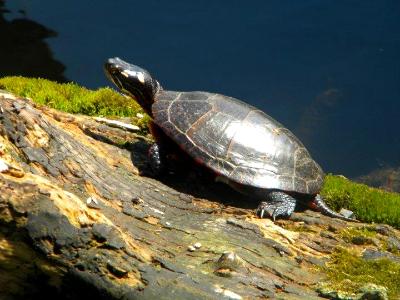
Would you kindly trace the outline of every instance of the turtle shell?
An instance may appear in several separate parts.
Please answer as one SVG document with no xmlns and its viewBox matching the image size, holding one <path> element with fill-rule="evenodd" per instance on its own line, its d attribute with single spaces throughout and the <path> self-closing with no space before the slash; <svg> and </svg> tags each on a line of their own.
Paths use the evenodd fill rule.
<svg viewBox="0 0 400 300">
<path fill-rule="evenodd" d="M 263 112 L 237 99 L 218 94 L 203 92 L 179 92 L 163 90 L 156 94 L 152 110 L 154 122 L 174 141 L 193 158 L 219 174 L 235 182 L 253 187 L 269 189 L 276 189 L 306 194 L 317 194 L 321 188 L 324 175 L 322 170 L 296 136 L 278 122 Z"/>
</svg>

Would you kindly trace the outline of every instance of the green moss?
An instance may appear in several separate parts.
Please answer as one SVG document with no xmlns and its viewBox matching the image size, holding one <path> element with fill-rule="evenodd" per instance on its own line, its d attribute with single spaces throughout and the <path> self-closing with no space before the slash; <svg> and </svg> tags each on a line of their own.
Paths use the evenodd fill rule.
<svg viewBox="0 0 400 300">
<path fill-rule="evenodd" d="M 374 228 L 366 227 L 358 228 L 352 227 L 348 227 L 340 232 L 340 236 L 342 237 L 344 241 L 359 245 L 364 244 L 373 244 L 373 238 L 375 238 L 377 234 Z"/>
<path fill-rule="evenodd" d="M 16 76 L 0 78 L 0 88 L 13 93 L 19 96 L 31 98 L 34 102 L 40 105 L 45 105 L 55 109 L 70 113 L 76 113 L 94 116 L 119 117 L 131 117 L 134 124 L 139 126 L 142 130 L 146 131 L 149 118 L 143 111 L 141 107 L 134 101 L 123 96 L 109 88 L 102 88 L 95 90 L 90 90 L 73 83 L 60 84 L 49 80 L 37 78 L 30 78 Z M 136 118 L 137 113 L 144 114 L 143 118 Z"/>
<path fill-rule="evenodd" d="M 283 224 L 282 226 L 286 229 L 291 231 L 300 232 L 311 232 L 315 233 L 316 231 L 312 226 L 301 224 L 301 225 L 294 223 L 293 224 L 289 223 L 287 224 Z"/>
<path fill-rule="evenodd" d="M 321 194 L 325 199 L 328 205 L 334 209 L 338 210 L 343 207 L 348 209 L 354 212 L 358 220 L 366 222 L 385 223 L 400 228 L 400 194 L 369 187 L 363 184 L 355 183 L 343 177 L 339 176 L 327 175 Z"/>
<path fill-rule="evenodd" d="M 355 251 L 349 251 L 345 249 L 337 249 L 332 255 L 330 261 L 324 269 L 327 275 L 328 281 L 324 283 L 325 288 L 328 286 L 333 290 L 351 295 L 357 293 L 357 291 L 368 283 L 372 283 L 387 288 L 388 294 L 390 299 L 398 299 L 400 296 L 400 285 L 398 284 L 400 281 L 400 264 L 391 261 L 387 259 L 367 260 L 362 259 Z"/>
</svg>

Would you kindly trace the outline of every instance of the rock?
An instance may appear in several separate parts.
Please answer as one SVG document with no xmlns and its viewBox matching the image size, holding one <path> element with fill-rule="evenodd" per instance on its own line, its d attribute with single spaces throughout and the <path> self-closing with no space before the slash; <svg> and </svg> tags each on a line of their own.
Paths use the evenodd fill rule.
<svg viewBox="0 0 400 300">
<path fill-rule="evenodd" d="M 0 173 L 1 173 L 5 172 L 9 170 L 9 168 L 8 164 L 1 159 L 0 160 Z"/>
<path fill-rule="evenodd" d="M 362 235 L 358 235 L 351 238 L 351 242 L 356 245 L 360 245 L 371 244 L 373 243 L 372 239 L 369 237 L 367 237 Z"/>
<path fill-rule="evenodd" d="M 95 198 L 93 197 L 89 197 L 88 199 L 87 197 L 86 203 L 88 207 L 95 209 L 100 209 L 100 205 L 99 201 Z"/>
<path fill-rule="evenodd" d="M 376 232 L 377 232 L 383 235 L 388 236 L 390 232 L 389 226 L 387 225 L 381 224 L 379 224 L 375 226 L 375 228 Z"/>
<path fill-rule="evenodd" d="M 341 292 L 334 289 L 331 286 L 324 283 L 319 283 L 317 289 L 319 293 L 319 295 L 323 296 L 325 298 L 339 300 L 355 300 L 351 298 L 346 294 L 341 293 Z"/>
<path fill-rule="evenodd" d="M 133 205 L 139 205 L 144 203 L 144 202 L 141 198 L 137 196 L 133 196 L 131 199 Z"/>
<path fill-rule="evenodd" d="M 108 261 L 107 263 L 107 267 L 110 271 L 112 273 L 116 276 L 120 278 L 124 276 L 128 273 L 128 270 L 125 269 L 120 266 L 120 264 L 113 261 Z"/>
<path fill-rule="evenodd" d="M 399 238 L 392 236 L 394 237 L 389 237 L 387 241 L 387 247 L 388 251 L 393 252 L 400 252 L 400 239 L 397 239 Z"/>
<path fill-rule="evenodd" d="M 351 211 L 343 208 L 338 212 L 342 215 L 347 218 L 354 218 L 354 213 Z"/>
<path fill-rule="evenodd" d="M 323 283 L 319 285 L 318 289 L 320 294 L 330 299 L 345 300 L 388 300 L 388 295 L 387 290 L 385 287 L 377 285 L 370 283 L 364 285 L 354 294 L 350 294 L 346 292 L 341 291 L 337 291 L 331 288 L 330 286 Z M 347 282 L 351 285 L 351 280 L 345 279 L 342 283 L 343 287 Z"/>
<path fill-rule="evenodd" d="M 308 256 L 304 259 L 313 265 L 317 266 L 324 267 L 328 261 L 328 259 L 326 258 L 319 258 L 311 256 Z"/>
<path fill-rule="evenodd" d="M 92 232 L 96 239 L 100 242 L 113 249 L 122 249 L 125 245 L 125 244 L 119 233 L 116 229 L 109 225 L 105 224 L 94 224 L 92 230 Z"/>
<path fill-rule="evenodd" d="M 224 297 L 223 298 L 227 299 L 236 300 L 240 300 L 243 298 L 240 295 L 232 291 L 218 287 L 215 290 L 216 294 L 217 293 Z"/>
<path fill-rule="evenodd" d="M 141 129 L 138 126 L 123 122 L 115 120 L 108 119 L 100 117 L 95 117 L 94 119 L 99 122 L 104 123 L 110 126 L 125 129 L 123 130 L 137 131 Z"/>
<path fill-rule="evenodd" d="M 233 252 L 226 252 L 221 255 L 216 263 L 217 270 L 218 269 L 222 269 L 237 270 L 244 265 L 244 261 L 236 254 Z"/>
<path fill-rule="evenodd" d="M 385 258 L 390 260 L 396 263 L 400 263 L 400 257 L 394 255 L 390 253 L 385 251 L 381 251 L 372 249 L 365 249 L 362 255 L 363 259 L 368 260 L 372 260 L 381 259 Z"/>
<path fill-rule="evenodd" d="M 129 203 L 124 203 L 122 212 L 127 215 L 130 216 L 134 217 L 138 219 L 143 219 L 147 217 L 148 215 L 144 212 L 140 210 L 133 208 L 131 204 Z"/>
<path fill-rule="evenodd" d="M 359 293 L 356 297 L 357 300 L 386 300 L 390 299 L 388 297 L 387 290 L 385 287 L 376 285 L 371 283 L 368 283 L 359 289 Z"/>
<path fill-rule="evenodd" d="M 396 192 L 400 192 L 400 167 L 395 168 L 391 167 L 384 168 L 379 168 L 376 170 L 374 170 L 370 173 L 359 177 L 354 180 L 366 184 L 370 186 L 378 187 L 386 190 Z"/>
</svg>

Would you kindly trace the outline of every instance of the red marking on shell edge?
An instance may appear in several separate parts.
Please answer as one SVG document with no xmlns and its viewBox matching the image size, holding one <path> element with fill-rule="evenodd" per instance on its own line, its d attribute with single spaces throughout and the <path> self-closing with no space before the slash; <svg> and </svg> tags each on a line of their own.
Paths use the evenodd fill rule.
<svg viewBox="0 0 400 300">
<path fill-rule="evenodd" d="M 308 206 L 310 209 L 317 210 L 318 207 L 317 206 L 314 200 L 313 201 L 309 201 L 308 204 Z"/>
<path fill-rule="evenodd" d="M 201 164 L 199 165 L 204 165 L 204 161 L 201 159 L 197 157 L 194 158 L 194 159 L 196 163 Z"/>
</svg>

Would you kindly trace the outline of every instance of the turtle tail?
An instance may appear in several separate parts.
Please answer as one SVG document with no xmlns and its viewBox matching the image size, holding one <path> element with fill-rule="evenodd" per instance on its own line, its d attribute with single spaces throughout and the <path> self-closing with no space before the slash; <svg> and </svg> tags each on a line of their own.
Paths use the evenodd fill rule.
<svg viewBox="0 0 400 300">
<path fill-rule="evenodd" d="M 316 210 L 317 210 L 323 214 L 333 218 L 337 218 L 342 220 L 354 222 L 360 222 L 356 219 L 348 218 L 330 209 L 324 201 L 320 194 L 317 194 L 314 199 L 313 204 Z"/>
</svg>

